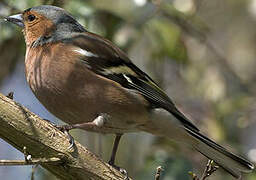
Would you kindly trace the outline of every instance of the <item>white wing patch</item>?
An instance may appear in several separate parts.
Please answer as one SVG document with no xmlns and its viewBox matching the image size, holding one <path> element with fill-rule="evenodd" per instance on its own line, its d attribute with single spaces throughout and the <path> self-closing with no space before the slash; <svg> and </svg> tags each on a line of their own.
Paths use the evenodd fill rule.
<svg viewBox="0 0 256 180">
<path fill-rule="evenodd" d="M 128 82 L 132 83 L 132 80 L 127 76 L 125 75 L 131 75 L 137 77 L 137 74 L 129 67 L 125 65 L 118 65 L 120 66 L 113 67 L 109 67 L 103 68 L 101 73 L 105 74 L 103 75 L 119 74 L 123 74 L 123 75 Z M 84 56 L 89 57 L 100 57 L 100 56 L 84 49 L 79 48 L 75 48 L 73 51 L 78 53 Z M 92 67 L 88 64 L 86 65 L 90 68 Z"/>
<path fill-rule="evenodd" d="M 74 49 L 74 51 L 82 55 L 89 57 L 100 57 L 98 55 L 86 50 L 79 48 L 78 49 Z"/>
<path fill-rule="evenodd" d="M 129 83 L 133 83 L 131 79 L 127 76 L 124 74 L 123 75 L 125 78 Z"/>
</svg>

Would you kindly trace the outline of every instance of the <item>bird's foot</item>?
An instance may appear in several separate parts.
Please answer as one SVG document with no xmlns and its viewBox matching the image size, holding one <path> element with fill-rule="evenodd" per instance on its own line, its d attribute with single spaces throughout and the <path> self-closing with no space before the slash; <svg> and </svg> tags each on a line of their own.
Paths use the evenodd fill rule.
<svg viewBox="0 0 256 180">
<path fill-rule="evenodd" d="M 125 176 L 124 180 L 129 180 L 128 174 L 127 170 L 124 169 L 114 164 L 110 161 L 107 163 L 112 166 L 114 168 L 120 172 Z"/>
<path fill-rule="evenodd" d="M 47 119 L 42 119 L 50 123 L 55 127 L 61 131 L 65 134 L 66 134 L 69 140 L 70 146 L 67 148 L 70 149 L 74 147 L 74 139 L 70 134 L 69 132 L 70 130 L 76 128 L 72 125 L 57 125 L 53 123 L 49 120 Z"/>
<path fill-rule="evenodd" d="M 69 131 L 75 127 L 71 125 L 54 125 L 54 126 L 65 134 L 66 134 L 69 140 L 70 146 L 69 145 L 68 149 L 72 149 L 74 146 L 74 138 L 70 135 Z"/>
</svg>

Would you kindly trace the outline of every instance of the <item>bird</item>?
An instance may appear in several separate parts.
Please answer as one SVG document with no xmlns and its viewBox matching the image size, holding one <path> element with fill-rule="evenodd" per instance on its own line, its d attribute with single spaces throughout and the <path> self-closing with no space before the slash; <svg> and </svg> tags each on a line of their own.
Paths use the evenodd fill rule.
<svg viewBox="0 0 256 180">
<path fill-rule="evenodd" d="M 159 86 L 151 77 L 137 67 L 124 52 L 110 41 L 96 34 L 90 32 L 77 21 L 70 13 L 59 7 L 48 5 L 41 5 L 24 10 L 22 13 L 6 17 L 5 20 L 17 25 L 22 28 L 26 45 L 25 64 L 25 71 L 26 79 L 32 91 L 40 102 L 45 106 L 47 110 L 67 124 L 63 129 L 67 131 L 76 128 L 101 133 L 108 133 L 115 134 L 116 136 L 109 164 L 115 166 L 115 158 L 118 146 L 121 136 L 125 133 L 144 131 L 159 136 L 165 137 L 180 144 L 184 144 L 197 151 L 220 166 L 235 178 L 240 178 L 242 174 L 251 172 L 254 168 L 254 164 L 244 158 L 229 151 L 201 133 L 197 126 L 183 113 L 177 108 L 173 101 Z"/>
</svg>

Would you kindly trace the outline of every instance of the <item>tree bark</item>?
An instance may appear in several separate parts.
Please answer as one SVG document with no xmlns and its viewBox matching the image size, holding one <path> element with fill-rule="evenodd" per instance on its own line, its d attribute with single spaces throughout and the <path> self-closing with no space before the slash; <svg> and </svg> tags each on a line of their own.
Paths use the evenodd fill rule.
<svg viewBox="0 0 256 180">
<path fill-rule="evenodd" d="M 104 162 L 79 143 L 75 141 L 75 147 L 70 149 L 68 148 L 70 145 L 67 136 L 56 128 L 50 123 L 31 112 L 26 108 L 10 99 L 0 93 L 0 137 L 17 149 L 22 152 L 24 147 L 26 147 L 26 152 L 32 156 L 32 158 L 60 158 L 61 162 L 57 164 L 55 163 L 51 164 L 42 162 L 40 165 L 54 174 L 60 179 L 67 180 L 101 179 L 106 180 L 110 179 L 113 180 L 119 180 L 124 179 L 124 176 L 118 171 Z"/>
</svg>

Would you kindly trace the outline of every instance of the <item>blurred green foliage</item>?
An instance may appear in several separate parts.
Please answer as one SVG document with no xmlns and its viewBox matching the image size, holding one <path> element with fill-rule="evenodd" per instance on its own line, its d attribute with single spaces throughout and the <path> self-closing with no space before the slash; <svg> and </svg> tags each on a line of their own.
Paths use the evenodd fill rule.
<svg viewBox="0 0 256 180">
<path fill-rule="evenodd" d="M 90 31 L 97 33 L 111 40 L 129 54 L 134 63 L 153 77 L 177 103 L 179 107 L 199 125 L 204 133 L 221 143 L 232 147 L 234 152 L 241 153 L 255 161 L 256 153 L 249 153 L 256 148 L 255 117 L 256 108 L 255 99 L 256 55 L 255 51 L 256 45 L 255 39 L 256 1 L 252 0 L 245 1 L 217 0 L 210 1 L 202 0 L 102 0 L 89 0 L 85 1 L 79 0 L 66 1 L 56 0 L 2 0 L 0 4 L 0 18 L 40 4 L 50 4 L 60 6 L 67 10 L 82 24 Z M 126 136 L 122 139 L 120 149 L 118 153 L 118 164 L 128 170 L 129 174 L 136 179 L 153 179 L 156 168 L 159 164 L 165 168 L 161 179 L 172 179 L 185 180 L 189 179 L 188 170 L 201 174 L 206 164 L 206 158 L 186 147 L 179 147 L 175 143 L 145 134 L 132 134 Z M 10 75 L 18 64 L 24 60 L 25 49 L 22 34 L 18 28 L 0 19 L 0 82 Z M 74 135 L 87 147 L 101 156 L 107 161 L 109 156 L 113 140 L 111 136 L 101 136 L 86 132 L 74 131 Z M 233 179 L 229 174 L 219 170 L 211 179 Z M 47 172 L 41 169 L 37 172 L 41 179 L 55 179 Z M 256 173 L 245 175 L 245 179 L 252 180 L 256 179 Z M 5 179 L 8 179 L 8 174 L 5 174 Z"/>
</svg>

